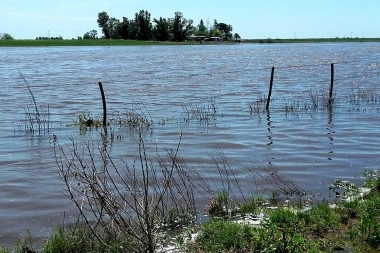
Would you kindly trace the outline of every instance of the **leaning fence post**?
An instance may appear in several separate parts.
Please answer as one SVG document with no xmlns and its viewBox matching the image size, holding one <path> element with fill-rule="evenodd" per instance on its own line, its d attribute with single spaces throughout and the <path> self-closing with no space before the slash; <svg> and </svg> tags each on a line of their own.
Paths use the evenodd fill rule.
<svg viewBox="0 0 380 253">
<path fill-rule="evenodd" d="M 266 111 L 270 110 L 269 109 L 269 105 L 272 91 L 273 82 L 274 74 L 274 69 L 276 68 L 272 67 L 271 74 L 270 84 L 268 96 L 267 101 L 266 107 Z"/>
<path fill-rule="evenodd" d="M 103 127 L 106 127 L 107 123 L 106 122 L 106 113 L 107 115 L 106 108 L 106 102 L 104 93 L 103 89 L 102 84 L 101 82 L 98 82 L 102 98 L 103 106 Z"/>
<path fill-rule="evenodd" d="M 334 63 L 331 63 L 331 81 L 330 86 L 329 97 L 328 106 L 331 107 L 332 105 L 333 100 L 332 95 L 333 97 L 333 92 L 334 76 Z"/>
</svg>

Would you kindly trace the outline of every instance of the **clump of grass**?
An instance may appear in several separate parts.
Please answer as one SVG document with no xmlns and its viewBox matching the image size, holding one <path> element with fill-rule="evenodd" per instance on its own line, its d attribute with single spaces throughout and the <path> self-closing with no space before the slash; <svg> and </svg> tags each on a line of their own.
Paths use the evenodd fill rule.
<svg viewBox="0 0 380 253">
<path fill-rule="evenodd" d="M 30 133 L 34 133 L 38 132 L 38 134 L 42 134 L 48 132 L 49 132 L 50 122 L 49 117 L 50 119 L 50 115 L 49 106 L 45 107 L 46 106 L 37 106 L 38 110 L 38 114 L 35 110 L 35 106 L 28 106 L 24 109 L 25 111 L 25 119 L 23 123 L 25 130 L 25 131 L 29 131 Z"/>
<path fill-rule="evenodd" d="M 11 250 L 1 247 L 0 248 L 0 253 L 11 253 Z"/>
<path fill-rule="evenodd" d="M 379 100 L 379 96 L 374 93 L 374 91 L 370 90 L 366 90 L 362 89 L 358 88 L 360 89 L 354 89 L 349 93 L 345 95 L 346 101 L 351 104 L 357 105 L 361 103 L 377 103 Z"/>
<path fill-rule="evenodd" d="M 96 129 L 103 126 L 103 122 L 102 120 L 92 116 L 90 113 L 79 113 L 73 123 L 68 126 L 72 126 L 79 127 L 81 133 L 85 133 L 88 130 L 90 130 L 94 128 Z"/>
<path fill-rule="evenodd" d="M 331 231 L 337 230 L 340 225 L 340 215 L 334 210 L 326 203 L 321 204 L 313 207 L 308 211 L 306 212 L 307 214 L 305 218 L 306 225 L 309 227 L 309 232 L 317 236 L 322 236 Z"/>
<path fill-rule="evenodd" d="M 86 127 L 98 127 L 102 126 L 102 121 L 99 119 L 94 117 L 89 113 L 80 113 L 79 115 L 78 113 L 76 120 L 74 120 L 73 126 Z"/>
<path fill-rule="evenodd" d="M 253 102 L 252 101 L 249 105 L 249 110 L 251 114 L 255 114 L 264 112 L 266 107 L 267 99 L 266 95 L 259 95 L 261 96 L 256 96 L 256 97 Z"/>
<path fill-rule="evenodd" d="M 245 202 L 239 206 L 239 213 L 244 215 L 249 213 L 255 215 L 259 213 L 262 209 L 262 205 L 264 204 L 265 200 L 261 197 L 252 197 L 251 199 Z"/>
<path fill-rule="evenodd" d="M 378 170 L 365 170 L 364 173 L 365 178 L 367 179 L 364 185 L 366 187 L 368 187 L 375 191 L 380 192 L 380 171 Z"/>
<path fill-rule="evenodd" d="M 110 235 L 100 229 L 95 236 L 90 230 L 84 226 L 76 224 L 75 226 L 69 227 L 58 227 L 51 237 L 47 239 L 42 248 L 42 252 L 46 253 L 67 252 L 84 252 L 125 252 L 134 248 L 134 244 L 136 243 L 133 238 L 124 238 L 120 237 L 117 241 Z"/>
<path fill-rule="evenodd" d="M 131 129 L 142 128 L 148 129 L 152 127 L 153 125 L 153 121 L 149 115 L 150 114 L 146 112 L 142 109 L 134 104 L 131 108 L 128 108 L 123 111 L 115 111 L 113 117 L 112 124 L 113 124 L 118 127 L 127 127 Z"/>
<path fill-rule="evenodd" d="M 228 207 L 227 209 L 228 202 L 228 198 L 229 198 L 227 190 L 224 189 L 220 191 L 214 199 L 213 197 L 210 201 L 210 203 L 206 208 L 205 213 L 213 217 L 223 217 L 227 215 L 228 213 Z"/>
<path fill-rule="evenodd" d="M 265 230 L 263 229 L 252 227 L 248 225 L 242 225 L 219 219 L 214 219 L 202 225 L 202 230 L 198 236 L 195 244 L 190 247 L 193 249 L 189 252 L 252 252 L 252 249 L 262 251 L 270 247 L 269 237 Z"/>
<path fill-rule="evenodd" d="M 128 125 L 131 128 L 136 128 L 141 126 L 143 127 L 150 128 L 153 124 L 154 123 L 145 116 L 132 110 L 129 111 L 126 111 L 124 115 L 125 117 L 124 121 L 124 125 Z"/>
<path fill-rule="evenodd" d="M 218 115 L 218 108 L 214 97 L 210 97 L 212 98 L 208 99 L 204 102 L 196 102 L 188 104 L 188 105 L 183 103 L 182 106 L 182 120 L 184 123 L 188 123 L 192 120 L 195 120 L 198 124 L 203 125 L 207 125 L 212 121 L 216 120 L 216 119 Z"/>
</svg>

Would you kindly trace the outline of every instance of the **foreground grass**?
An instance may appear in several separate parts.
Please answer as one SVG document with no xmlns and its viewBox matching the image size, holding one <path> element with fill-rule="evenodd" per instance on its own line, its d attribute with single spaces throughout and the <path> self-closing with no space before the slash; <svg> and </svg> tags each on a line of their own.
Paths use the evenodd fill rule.
<svg viewBox="0 0 380 253">
<path fill-rule="evenodd" d="M 243 205 L 244 213 L 249 213 L 254 216 L 264 212 L 267 218 L 258 227 L 246 224 L 238 224 L 227 219 L 213 218 L 208 222 L 202 225 L 197 239 L 185 246 L 189 252 L 307 252 L 380 252 L 380 178 L 368 180 L 364 186 L 370 189 L 369 193 L 362 197 L 358 193 L 352 200 L 340 201 L 334 205 L 323 202 L 308 209 L 304 209 L 294 206 L 279 206 L 269 209 L 263 208 L 260 199 L 254 199 Z"/>
<path fill-rule="evenodd" d="M 197 235 L 196 239 L 187 241 L 185 237 L 190 237 L 190 233 L 179 233 L 176 238 L 177 246 L 182 252 L 196 253 L 209 252 L 333 252 L 380 252 L 380 178 L 369 178 L 363 186 L 370 190 L 364 195 L 360 195 L 358 190 L 353 194 L 352 190 L 344 189 L 352 198 L 342 201 L 338 201 L 333 207 L 330 203 L 322 202 L 309 208 L 289 203 L 285 206 L 281 204 L 271 208 L 266 207 L 268 202 L 261 198 L 253 198 L 240 206 L 238 215 L 243 217 L 265 214 L 265 218 L 259 226 L 233 222 L 230 217 L 218 217 L 211 215 L 210 221 L 206 222 L 195 228 Z M 95 236 L 85 227 L 78 224 L 72 227 L 58 227 L 54 233 L 47 239 L 40 250 L 34 249 L 30 235 L 15 246 L 13 251 L 0 247 L 0 253 L 14 252 L 18 253 L 35 252 L 51 253 L 58 252 L 136 252 L 137 241 L 133 238 L 118 236 L 118 240 L 110 239 L 116 237 L 108 235 L 100 230 Z"/>
</svg>

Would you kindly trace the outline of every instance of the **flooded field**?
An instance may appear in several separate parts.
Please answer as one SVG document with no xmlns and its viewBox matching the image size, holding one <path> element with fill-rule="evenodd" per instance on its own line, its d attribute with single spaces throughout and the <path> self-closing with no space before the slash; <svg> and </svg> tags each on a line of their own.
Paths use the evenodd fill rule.
<svg viewBox="0 0 380 253">
<path fill-rule="evenodd" d="M 330 44 L 221 45 L 195 46 L 67 47 L 0 48 L 1 65 L 0 74 L 2 87 L 0 129 L 0 238 L 0 245 L 12 245 L 29 228 L 33 236 L 42 239 L 60 224 L 75 217 L 74 207 L 63 194 L 65 186 L 59 177 L 53 145 L 68 145 L 71 137 L 81 149 L 86 141 L 91 139 L 96 147 L 103 144 L 98 130 L 83 131 L 71 125 L 81 113 L 88 113 L 93 117 L 102 118 L 102 104 L 98 83 L 102 81 L 107 103 L 108 117 L 112 123 L 107 142 L 107 150 L 118 165 L 135 159 L 138 150 L 135 133 L 127 127 L 117 125 L 118 120 L 134 113 L 142 114 L 152 123 L 145 135 L 147 149 L 154 157 L 156 150 L 164 151 L 178 146 L 180 132 L 182 136 L 179 154 L 187 165 L 204 174 L 205 181 L 221 190 L 219 173 L 212 158 L 220 154 L 227 159 L 229 166 L 240 183 L 242 191 L 248 195 L 255 194 L 247 167 L 251 164 L 274 167 L 281 173 L 318 198 L 330 198 L 329 183 L 338 178 L 359 182 L 363 169 L 378 169 L 380 162 L 380 88 L 380 43 L 337 43 Z M 36 104 L 45 123 L 39 132 L 34 125 L 34 132 L 30 131 L 31 123 L 29 116 L 35 113 Z M 334 63 L 334 104 L 330 110 L 325 105 L 331 82 L 331 63 Z M 268 92 L 271 67 L 275 67 L 273 90 L 269 110 L 265 111 L 265 100 Z M 200 194 L 196 194 L 201 209 L 207 202 Z M 20 72 L 29 85 L 29 90 Z"/>
</svg>

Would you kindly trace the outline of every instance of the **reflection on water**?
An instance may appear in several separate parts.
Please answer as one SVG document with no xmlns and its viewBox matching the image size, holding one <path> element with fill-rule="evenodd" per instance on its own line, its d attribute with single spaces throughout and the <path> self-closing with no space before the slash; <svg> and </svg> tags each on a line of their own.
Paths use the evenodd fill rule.
<svg viewBox="0 0 380 253">
<path fill-rule="evenodd" d="M 147 145 L 147 151 L 154 156 L 157 150 L 175 149 L 178 143 L 179 133 L 183 133 L 180 156 L 188 165 L 205 172 L 205 181 L 218 183 L 218 175 L 209 154 L 218 149 L 228 159 L 235 172 L 244 183 L 249 176 L 245 170 L 239 167 L 240 161 L 254 161 L 260 164 L 273 164 L 282 173 L 289 176 L 306 190 L 321 193 L 321 197 L 328 196 L 327 185 L 336 179 L 359 180 L 363 168 L 376 168 L 380 165 L 379 124 L 380 94 L 378 84 L 380 80 L 380 44 L 363 43 L 327 44 L 186 46 L 116 47 L 57 47 L 35 48 L 0 48 L 2 86 L 0 132 L 0 163 L 1 167 L 0 192 L 0 235 L 5 234 L 2 242 L 12 243 L 28 228 L 41 238 L 63 221 L 64 213 L 67 219 L 77 216 L 71 203 L 63 196 L 64 186 L 59 179 L 53 146 L 56 139 L 60 145 L 69 144 L 72 137 L 81 149 L 86 141 L 93 141 L 100 151 L 108 152 L 117 166 L 124 166 L 123 161 L 136 159 L 136 134 L 127 127 L 114 127 L 106 133 L 100 129 L 93 129 L 83 134 L 77 128 L 69 127 L 80 113 L 88 113 L 101 119 L 102 105 L 97 82 L 102 81 L 110 117 L 130 113 L 132 109 L 141 111 L 154 125 L 144 135 Z M 22 72 L 29 84 L 39 106 L 49 106 L 49 131 L 40 135 L 26 131 L 24 126 L 28 108 L 34 103 L 17 69 Z M 318 108 L 313 108 L 309 91 L 313 91 L 323 101 L 330 82 L 330 65 L 335 62 L 335 105 L 329 110 L 320 103 Z M 268 81 L 272 65 L 276 67 L 270 109 L 269 113 L 260 99 L 254 104 L 255 98 L 263 98 L 268 91 Z"/>
<path fill-rule="evenodd" d="M 328 107 L 328 128 L 327 126 L 328 133 L 328 137 L 330 141 L 330 147 L 329 154 L 333 154 L 334 153 L 333 150 L 334 131 L 334 126 L 332 120 L 333 122 L 333 114 L 332 107 Z M 327 158 L 330 160 L 332 160 L 332 157 L 330 156 Z"/>
<path fill-rule="evenodd" d="M 268 138 L 269 142 L 266 144 L 269 146 L 273 144 L 272 135 L 271 127 L 272 128 L 274 127 L 272 126 L 271 126 L 270 113 L 271 112 L 267 111 L 267 123 L 268 129 L 267 127 L 268 131 Z M 269 147 L 268 148 L 269 150 Z"/>
</svg>

